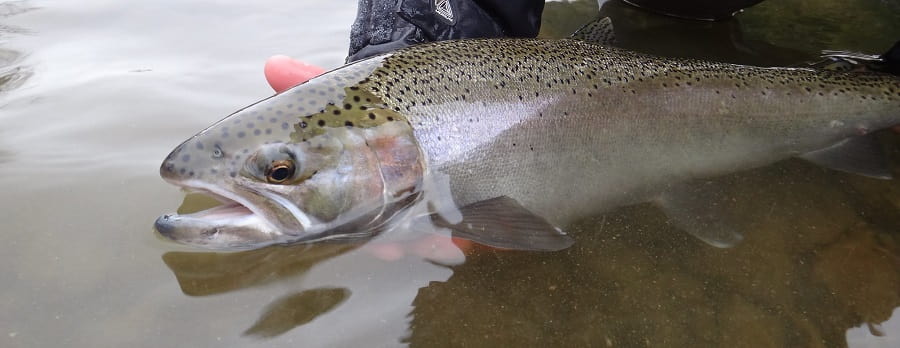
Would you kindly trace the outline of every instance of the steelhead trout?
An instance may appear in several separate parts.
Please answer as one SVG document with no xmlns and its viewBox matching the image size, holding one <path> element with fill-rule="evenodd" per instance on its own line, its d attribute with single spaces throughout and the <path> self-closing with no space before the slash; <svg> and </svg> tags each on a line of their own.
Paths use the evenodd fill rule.
<svg viewBox="0 0 900 348">
<path fill-rule="evenodd" d="M 874 73 L 846 73 L 799 68 L 765 68 L 641 54 L 589 41 L 607 40 L 602 32 L 576 40 L 500 39 L 451 41 L 420 45 L 349 64 L 238 111 L 183 142 L 166 158 L 159 171 L 165 180 L 180 187 L 209 194 L 225 202 L 221 206 L 187 215 L 165 215 L 156 220 L 157 231 L 173 240 L 200 247 L 229 250 L 256 248 L 272 244 L 361 238 L 401 227 L 403 221 L 427 219 L 457 236 L 499 247 L 534 250 L 559 250 L 573 242 L 561 229 L 576 219 L 619 206 L 650 201 L 657 203 L 675 224 L 715 246 L 730 246 L 742 237 L 706 213 L 710 194 L 692 181 L 757 167 L 795 156 L 832 168 L 885 178 L 891 176 L 866 133 L 900 124 L 900 77 Z"/>
</svg>

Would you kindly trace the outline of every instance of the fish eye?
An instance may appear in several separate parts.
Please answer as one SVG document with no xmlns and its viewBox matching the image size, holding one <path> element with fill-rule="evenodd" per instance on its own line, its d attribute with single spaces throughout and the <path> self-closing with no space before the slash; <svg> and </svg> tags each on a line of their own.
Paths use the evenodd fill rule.
<svg viewBox="0 0 900 348">
<path fill-rule="evenodd" d="M 294 163 L 289 160 L 274 161 L 266 172 L 266 178 L 269 183 L 279 184 L 284 182 L 294 175 L 295 168 Z"/>
<path fill-rule="evenodd" d="M 214 158 L 221 158 L 224 154 L 223 152 L 219 147 L 215 147 L 213 151 L 212 156 Z"/>
</svg>

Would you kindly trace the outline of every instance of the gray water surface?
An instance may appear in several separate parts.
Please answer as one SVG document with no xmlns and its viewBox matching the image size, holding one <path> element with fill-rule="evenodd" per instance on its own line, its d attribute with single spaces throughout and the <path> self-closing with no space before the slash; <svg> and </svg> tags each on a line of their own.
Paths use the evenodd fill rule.
<svg viewBox="0 0 900 348">
<path fill-rule="evenodd" d="M 727 217 L 748 233 L 745 242 L 732 249 L 715 249 L 668 225 L 662 213 L 648 204 L 626 207 L 587 219 L 570 228 L 577 242 L 571 249 L 554 253 L 502 251 L 479 247 L 466 251 L 465 262 L 450 266 L 412 255 L 393 261 L 381 260 L 358 244 L 299 245 L 236 253 L 202 253 L 159 238 L 151 228 L 158 214 L 210 204 L 161 181 L 158 164 L 177 144 L 218 119 L 272 93 L 261 74 L 264 60 L 273 54 L 287 54 L 327 68 L 339 67 L 344 59 L 356 1 L 182 1 L 166 0 L 0 1 L 0 289 L 0 347 L 214 347 L 547 346 L 897 347 L 900 337 L 900 180 L 882 181 L 832 171 L 795 160 L 715 179 L 735 199 Z M 600 11 L 613 19 L 622 47 L 664 55 L 698 57 L 756 65 L 791 65 L 814 59 L 820 49 L 838 49 L 880 53 L 900 38 L 900 0 L 770 0 L 741 14 L 736 21 L 709 23 L 683 21 L 654 15 L 610 1 Z M 562 37 L 596 15 L 596 2 L 548 3 L 543 36 Z M 900 178 L 900 135 L 884 131 L 880 135 Z"/>
</svg>

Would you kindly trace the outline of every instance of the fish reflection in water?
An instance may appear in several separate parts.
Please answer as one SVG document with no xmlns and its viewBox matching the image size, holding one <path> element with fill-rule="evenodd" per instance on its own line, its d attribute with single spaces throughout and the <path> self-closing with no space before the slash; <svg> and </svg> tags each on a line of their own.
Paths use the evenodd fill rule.
<svg viewBox="0 0 900 348">
<path fill-rule="evenodd" d="M 282 298 L 268 306 L 267 310 L 253 326 L 244 332 L 244 335 L 263 337 L 273 337 L 284 333 L 295 327 L 300 326 L 309 322 L 332 309 L 346 300 L 350 294 L 350 290 L 343 288 L 317 288 L 299 292 Z"/>
<path fill-rule="evenodd" d="M 355 249 L 357 245 L 347 244 L 326 244 L 322 245 L 301 245 L 290 247 L 278 247 L 235 253 L 207 253 L 171 252 L 163 255 L 163 260 L 174 273 L 183 292 L 191 296 L 209 296 L 264 285 L 293 277 L 300 277 L 317 263 Z M 246 330 L 243 335 L 264 338 L 278 336 L 294 328 L 305 324 L 326 313 L 342 303 L 350 296 L 350 290 L 345 288 L 323 288 L 304 290 L 280 297 L 266 307 L 254 325 Z"/>
<path fill-rule="evenodd" d="M 326 244 L 320 245 L 300 245 L 283 248 L 269 248 L 236 253 L 170 252 L 163 255 L 163 261 L 174 273 L 184 293 L 191 296 L 208 296 L 256 286 L 261 286 L 280 279 L 301 276 L 317 263 L 355 249 L 359 245 L 353 244 Z"/>
</svg>

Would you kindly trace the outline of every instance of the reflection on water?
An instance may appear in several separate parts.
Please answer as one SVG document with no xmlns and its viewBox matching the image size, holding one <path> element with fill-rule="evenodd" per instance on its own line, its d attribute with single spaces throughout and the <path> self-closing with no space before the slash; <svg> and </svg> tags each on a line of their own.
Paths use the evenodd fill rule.
<svg viewBox="0 0 900 348">
<path fill-rule="evenodd" d="M 626 207 L 579 222 L 572 230 L 577 243 L 569 250 L 552 253 L 514 252 L 478 247 L 467 252 L 465 263 L 447 268 L 411 254 L 393 261 L 376 259 L 364 246 L 352 244 L 296 245 L 236 253 L 209 253 L 186 250 L 152 235 L 151 221 L 186 198 L 160 180 L 156 172 L 159 162 L 175 144 L 228 112 L 268 94 L 259 71 L 264 57 L 295 46 L 300 37 L 314 47 L 285 52 L 334 67 L 342 60 L 356 1 L 226 2 L 214 7 L 205 2 L 136 2 L 129 6 L 89 0 L 73 8 L 67 2 L 0 1 L 0 76 L 18 76 L 0 81 L 0 169 L 0 220 L 5 222 L 0 250 L 0 347 L 70 346 L 460 346 L 560 345 L 565 346 L 897 346 L 900 324 L 900 180 L 880 181 L 828 170 L 795 160 L 714 180 L 735 199 L 727 217 L 748 231 L 745 242 L 732 249 L 714 249 L 667 224 L 664 214 L 648 204 Z M 612 1 L 603 2 L 602 12 L 612 17 L 622 46 L 658 54 L 710 58 L 748 64 L 792 65 L 815 59 L 820 49 L 840 49 L 880 53 L 900 37 L 900 2 L 875 0 L 837 1 L 783 0 L 762 2 L 730 22 L 692 23 L 651 14 Z M 597 13 L 596 1 L 549 2 L 543 36 L 563 36 Z M 896 176 L 900 178 L 900 135 L 880 133 Z M 183 210 L 206 204 L 189 195 Z M 280 36 L 272 28 L 288 31 L 298 26 L 304 31 Z M 90 45 L 113 37 L 116 47 Z M 40 66 L 29 79 L 26 66 Z M 138 75 L 127 71 L 151 69 Z"/>
<path fill-rule="evenodd" d="M 16 52 L 5 50 L 0 50 L 0 93 L 19 87 L 33 74 L 30 68 L 21 66 L 12 66 L 18 57 Z"/>
<path fill-rule="evenodd" d="M 300 276 L 317 263 L 354 249 L 357 245 L 349 244 L 325 244 L 321 245 L 299 245 L 287 247 L 273 247 L 250 251 L 234 253 L 180 252 L 170 252 L 163 255 L 163 261 L 172 270 L 183 292 L 191 296 L 205 296 L 218 294 L 255 286 L 261 286 L 273 281 L 289 277 Z"/>
<path fill-rule="evenodd" d="M 345 301 L 350 294 L 349 289 L 339 288 L 318 288 L 320 289 L 305 290 L 278 300 L 269 305 L 259 320 L 243 334 L 264 338 L 273 337 L 282 334 L 296 327 L 307 323 Z"/>
<path fill-rule="evenodd" d="M 603 4 L 600 10 L 601 15 L 613 18 L 618 41 L 623 48 L 666 56 L 706 59 L 761 66 L 785 66 L 795 64 L 808 58 L 802 52 L 789 46 L 779 47 L 764 41 L 747 38 L 744 32 L 747 28 L 742 24 L 743 16 L 726 21 L 707 22 L 703 21 L 689 21 L 663 16 L 649 16 L 646 12 L 618 1 L 610 1 Z M 693 40 L 683 40 L 687 37 Z"/>
<path fill-rule="evenodd" d="M 438 334 L 455 322 L 470 333 L 449 338 L 454 345 L 557 345 L 572 346 L 609 344 L 613 346 L 841 346 L 846 331 L 863 323 L 882 323 L 900 304 L 900 253 L 897 206 L 889 201 L 900 187 L 896 182 L 879 181 L 826 171 L 795 160 L 720 179 L 736 198 L 735 218 L 752 232 L 741 245 L 731 249 L 713 249 L 667 225 L 665 215 L 648 205 L 624 208 L 580 223 L 577 244 L 571 249 L 558 254 L 532 254 L 483 251 L 471 256 L 466 264 L 454 268 L 454 275 L 447 281 L 422 289 L 416 299 L 411 343 L 428 347 L 448 338 Z M 871 214 L 880 206 L 895 213 L 887 215 Z M 463 303 L 448 305 L 442 298 L 465 299 Z"/>
<path fill-rule="evenodd" d="M 20 64 L 21 53 L 7 48 L 0 47 L 0 93 L 19 87 L 33 73 L 31 68 Z M 31 6 L 29 1 L 13 1 L 0 3 L 0 18 L 5 18 L 27 12 L 37 8 Z M 22 27 L 0 23 L 0 41 L 13 35 L 29 33 Z"/>
</svg>

